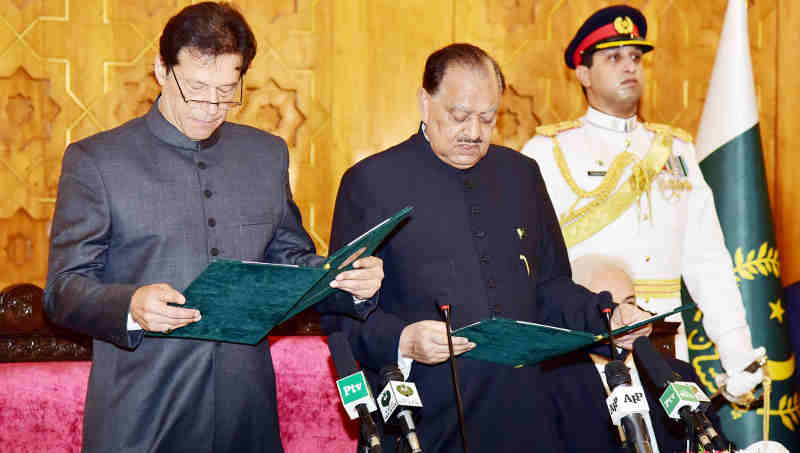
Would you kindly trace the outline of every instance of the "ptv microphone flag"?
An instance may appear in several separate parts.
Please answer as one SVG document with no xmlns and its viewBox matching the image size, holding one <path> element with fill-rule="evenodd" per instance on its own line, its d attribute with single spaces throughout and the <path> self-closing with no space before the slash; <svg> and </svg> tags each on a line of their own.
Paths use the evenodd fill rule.
<svg viewBox="0 0 800 453">
<path fill-rule="evenodd" d="M 356 407 L 360 404 L 365 404 L 369 412 L 374 412 L 377 408 L 364 374 L 362 370 L 338 380 L 336 382 L 340 398 L 347 414 L 352 419 L 360 418 Z"/>
<path fill-rule="evenodd" d="M 692 412 L 697 410 L 704 411 L 710 404 L 710 400 L 700 388 L 694 382 L 682 382 L 670 382 L 659 400 L 665 411 L 670 418 L 677 419 L 681 418 L 679 413 L 681 408 L 688 406 Z"/>
</svg>

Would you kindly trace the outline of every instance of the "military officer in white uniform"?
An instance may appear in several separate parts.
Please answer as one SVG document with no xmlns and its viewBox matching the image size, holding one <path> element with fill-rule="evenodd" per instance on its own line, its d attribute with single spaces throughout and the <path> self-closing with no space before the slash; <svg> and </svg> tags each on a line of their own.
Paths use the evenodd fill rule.
<svg viewBox="0 0 800 453">
<path fill-rule="evenodd" d="M 745 312 L 715 208 L 712 193 L 701 173 L 689 134 L 676 128 L 642 122 L 636 117 L 644 85 L 641 56 L 654 48 L 646 39 L 646 19 L 636 8 L 621 5 L 600 9 L 584 23 L 566 50 L 565 59 L 582 85 L 589 105 L 586 115 L 577 120 L 537 128 L 537 133 L 521 151 L 538 162 L 562 228 L 571 261 L 588 254 L 603 254 L 625 262 L 634 277 L 637 302 L 642 308 L 655 313 L 666 312 L 680 306 L 680 277 L 684 278 L 687 288 L 703 313 L 703 324 L 708 336 L 717 346 L 722 364 L 730 378 L 727 390 L 737 395 L 746 393 L 762 379 L 761 370 L 751 373 L 741 371 L 764 353 L 763 348 L 753 349 Z M 686 335 L 682 325 L 676 343 L 676 356 L 685 360 L 688 355 Z"/>
</svg>

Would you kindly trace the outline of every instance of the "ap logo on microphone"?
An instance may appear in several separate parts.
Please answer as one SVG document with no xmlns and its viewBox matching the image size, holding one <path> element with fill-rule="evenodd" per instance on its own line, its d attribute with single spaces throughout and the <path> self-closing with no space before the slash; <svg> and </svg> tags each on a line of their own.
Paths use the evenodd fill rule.
<svg viewBox="0 0 800 453">
<path fill-rule="evenodd" d="M 614 425 L 619 425 L 622 418 L 633 413 L 642 413 L 649 412 L 649 406 L 645 397 L 643 388 L 641 386 L 623 385 L 614 389 L 608 397 L 606 401 L 610 416 Z"/>
</svg>

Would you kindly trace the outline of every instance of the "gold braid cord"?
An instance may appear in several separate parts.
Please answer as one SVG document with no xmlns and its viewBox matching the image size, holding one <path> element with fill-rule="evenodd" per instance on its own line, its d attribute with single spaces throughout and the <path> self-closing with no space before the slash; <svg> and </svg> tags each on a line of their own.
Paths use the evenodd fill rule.
<svg viewBox="0 0 800 453">
<path fill-rule="evenodd" d="M 771 384 L 772 380 L 769 374 L 767 365 L 763 367 L 763 378 L 762 382 L 763 390 L 763 397 L 764 405 L 762 426 L 763 440 L 768 441 L 769 440 L 770 420 Z"/>
<path fill-rule="evenodd" d="M 621 216 L 643 193 L 647 195 L 650 203 L 649 193 L 652 182 L 661 170 L 672 152 L 673 135 L 669 133 L 658 132 L 647 155 L 641 160 L 633 164 L 632 175 L 616 192 L 612 193 L 626 167 L 636 160 L 630 152 L 623 152 L 615 158 L 604 179 L 598 187 L 591 191 L 586 191 L 578 187 L 570 172 L 558 141 L 553 137 L 554 142 L 553 153 L 563 177 L 573 192 L 578 196 L 578 200 L 559 218 L 567 247 L 570 247 L 587 239 Z M 578 202 L 588 198 L 593 199 L 587 205 L 575 211 Z"/>
<path fill-rule="evenodd" d="M 567 224 L 603 203 L 610 197 L 617 185 L 626 167 L 635 160 L 635 156 L 631 153 L 626 151 L 619 154 L 615 157 L 606 174 L 602 182 L 593 191 L 586 191 L 579 187 L 573 177 L 568 167 L 560 145 L 555 137 L 553 137 L 554 145 L 553 151 L 556 162 L 563 177 L 570 188 L 578 197 L 568 210 L 561 214 L 559 221 L 562 225 Z M 575 209 L 576 205 L 582 200 L 590 197 L 592 201 L 579 209 Z"/>
</svg>

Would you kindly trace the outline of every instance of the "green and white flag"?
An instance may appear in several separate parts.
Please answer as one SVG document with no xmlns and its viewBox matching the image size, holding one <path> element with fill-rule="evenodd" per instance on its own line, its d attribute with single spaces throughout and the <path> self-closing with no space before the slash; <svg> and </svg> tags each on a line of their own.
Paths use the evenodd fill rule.
<svg viewBox="0 0 800 453">
<path fill-rule="evenodd" d="M 794 358 L 789 340 L 783 303 L 779 261 L 768 195 L 749 45 L 746 0 L 729 0 L 711 79 L 697 136 L 696 147 L 701 169 L 714 194 L 716 207 L 743 300 L 752 334 L 753 346 L 766 346 L 769 361 L 767 368 L 773 380 L 767 427 L 769 439 L 781 443 L 790 451 L 800 451 L 798 396 L 793 384 Z M 688 311 L 684 313 L 691 362 L 710 394 L 716 391 L 713 377 L 722 371 L 716 349 L 706 336 L 701 323 L 701 312 Z M 764 408 L 749 409 L 727 404 L 719 413 L 725 435 L 742 448 L 764 439 Z M 689 298 L 684 287 L 683 298 Z"/>
</svg>

